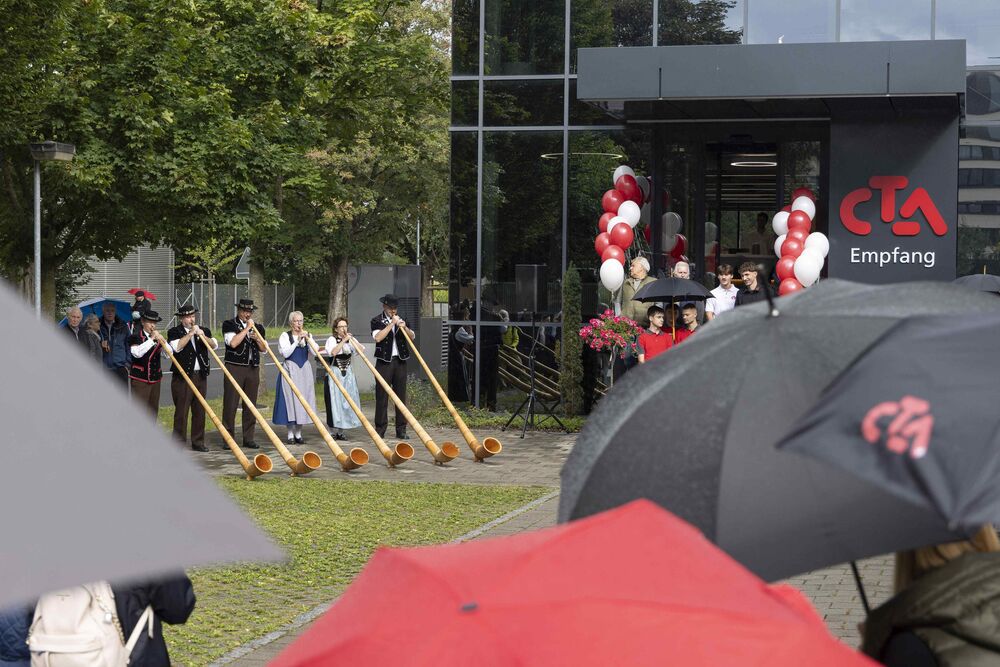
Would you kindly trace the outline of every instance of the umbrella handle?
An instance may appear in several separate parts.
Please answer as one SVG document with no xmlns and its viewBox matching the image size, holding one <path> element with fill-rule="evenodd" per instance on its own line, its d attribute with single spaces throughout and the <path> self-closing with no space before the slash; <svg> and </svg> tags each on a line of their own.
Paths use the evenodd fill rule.
<svg viewBox="0 0 1000 667">
<path fill-rule="evenodd" d="M 864 588 L 856 562 L 852 560 L 850 564 L 859 594 L 866 616 L 871 614 L 871 610 Z"/>
</svg>

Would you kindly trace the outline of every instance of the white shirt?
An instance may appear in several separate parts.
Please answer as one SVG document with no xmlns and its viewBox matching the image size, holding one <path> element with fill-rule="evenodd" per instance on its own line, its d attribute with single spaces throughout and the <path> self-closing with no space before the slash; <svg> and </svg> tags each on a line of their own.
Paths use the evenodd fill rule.
<svg viewBox="0 0 1000 667">
<path fill-rule="evenodd" d="M 146 341 L 138 345 L 134 345 L 130 347 L 130 351 L 133 358 L 139 358 L 143 356 L 158 343 L 155 338 L 149 337 Z"/>
<path fill-rule="evenodd" d="M 330 336 L 327 340 L 324 347 L 327 356 L 334 356 L 333 351 L 337 345 L 337 341 L 335 336 Z M 352 345 L 347 342 L 345 342 L 339 354 L 353 354 L 354 352 Z"/>
<path fill-rule="evenodd" d="M 705 311 L 717 315 L 734 309 L 736 297 L 739 290 L 736 286 L 731 284 L 728 290 L 724 289 L 721 285 L 711 290 L 712 297 L 707 300 L 705 307 Z"/>
<path fill-rule="evenodd" d="M 391 357 L 398 357 L 399 355 L 398 347 L 395 341 L 395 337 L 393 335 L 392 343 Z M 373 340 L 377 340 L 376 337 L 380 330 L 373 330 L 372 334 Z M 397 326 L 393 325 L 390 332 L 386 335 L 392 335 L 396 332 L 396 327 Z"/>
<path fill-rule="evenodd" d="M 195 351 L 195 358 L 194 371 L 200 371 L 200 364 L 198 359 L 197 350 L 195 346 L 195 337 L 193 336 L 189 342 L 189 345 L 193 347 Z M 180 345 L 179 347 L 180 338 L 169 341 L 170 346 L 175 353 L 180 352 Z M 191 332 L 191 329 L 184 327 L 185 335 Z"/>
<path fill-rule="evenodd" d="M 305 339 L 299 339 L 294 337 L 287 332 L 283 332 L 278 341 L 279 350 L 283 357 L 287 358 L 295 352 L 296 347 L 307 347 L 307 343 Z M 311 346 L 308 351 L 311 355 L 312 351 Z"/>
</svg>

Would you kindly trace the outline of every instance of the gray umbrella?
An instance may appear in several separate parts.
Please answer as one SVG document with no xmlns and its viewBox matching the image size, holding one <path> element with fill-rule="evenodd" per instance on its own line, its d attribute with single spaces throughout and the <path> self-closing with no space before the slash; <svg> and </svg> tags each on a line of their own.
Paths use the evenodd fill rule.
<svg viewBox="0 0 1000 667">
<path fill-rule="evenodd" d="M 586 516 L 640 497 L 650 498 L 701 529 L 710 539 L 765 579 L 773 580 L 832 564 L 895 550 L 927 515 L 910 503 L 825 463 L 775 447 L 833 379 L 901 319 L 914 314 L 962 314 L 972 312 L 999 312 L 1000 302 L 993 296 L 942 283 L 909 283 L 874 286 L 827 280 L 798 294 L 777 300 L 780 315 L 769 318 L 767 302 L 741 307 L 700 328 L 697 334 L 653 361 L 630 371 L 592 414 L 563 469 L 560 520 Z M 930 522 L 922 534 L 942 541 L 954 535 Z"/>
<path fill-rule="evenodd" d="M 4 378 L 0 388 L 0 424 L 4 425 L 0 461 L 0 504 L 3 508 L 3 545 L 0 549 L 0 608 L 32 600 L 44 592 L 101 579 L 121 581 L 149 577 L 191 566 L 237 561 L 280 560 L 284 554 L 151 419 L 145 408 L 129 402 L 126 394 L 103 369 L 86 358 L 76 342 L 47 323 L 36 323 L 33 313 L 4 285 L 0 285 L 0 310 L 6 315 L 0 322 L 0 364 Z"/>
<path fill-rule="evenodd" d="M 955 283 L 971 289 L 975 289 L 981 291 L 995 293 L 1000 293 L 1000 276 L 982 273 L 962 276 L 953 281 Z"/>
</svg>

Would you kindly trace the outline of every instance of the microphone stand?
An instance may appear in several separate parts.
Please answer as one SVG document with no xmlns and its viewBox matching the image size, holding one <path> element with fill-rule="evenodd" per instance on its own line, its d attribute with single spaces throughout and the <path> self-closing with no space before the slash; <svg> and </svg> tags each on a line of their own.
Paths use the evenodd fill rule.
<svg viewBox="0 0 1000 667">
<path fill-rule="evenodd" d="M 569 432 L 566 427 L 553 412 L 553 408 L 548 405 L 537 395 L 536 386 L 536 351 L 538 340 L 536 329 L 536 312 L 532 311 L 531 329 L 532 333 L 532 345 L 529 352 L 529 391 L 527 396 L 519 407 L 511 416 L 501 431 L 505 431 L 526 407 L 528 409 L 522 417 L 523 421 L 521 437 L 522 440 L 525 436 L 530 421 L 533 431 L 535 428 L 536 404 L 542 407 L 541 413 L 555 420 L 563 431 Z"/>
</svg>

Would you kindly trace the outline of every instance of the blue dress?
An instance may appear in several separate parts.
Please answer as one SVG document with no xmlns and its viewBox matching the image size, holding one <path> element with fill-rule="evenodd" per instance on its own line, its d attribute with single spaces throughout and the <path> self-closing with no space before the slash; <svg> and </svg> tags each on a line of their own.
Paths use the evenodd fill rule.
<svg viewBox="0 0 1000 667">
<path fill-rule="evenodd" d="M 308 347 L 296 346 L 293 352 L 287 356 L 282 364 L 296 386 L 306 399 L 311 408 L 315 411 L 315 381 L 314 369 L 311 359 L 311 353 Z M 312 420 L 290 388 L 285 381 L 283 376 L 279 373 L 276 386 L 276 396 L 272 419 L 273 423 L 277 425 L 298 425 L 311 424 Z M 287 332 L 281 336 L 288 336 Z"/>
<path fill-rule="evenodd" d="M 340 429 L 348 429 L 360 427 L 361 423 L 357 416 L 351 408 L 341 392 L 327 376 L 324 384 L 328 426 Z M 360 399 L 355 375 L 351 364 L 353 355 L 352 345 L 348 343 L 343 346 L 341 353 L 331 360 L 331 366 L 341 384 L 347 391 L 356 405 L 360 408 Z M 326 349 L 332 349 L 333 345 L 328 344 Z"/>
</svg>

